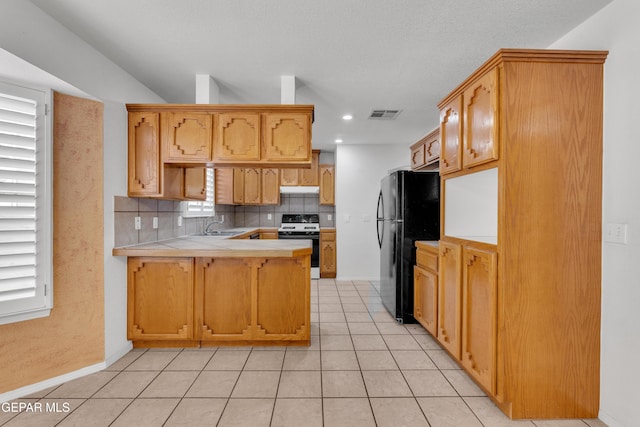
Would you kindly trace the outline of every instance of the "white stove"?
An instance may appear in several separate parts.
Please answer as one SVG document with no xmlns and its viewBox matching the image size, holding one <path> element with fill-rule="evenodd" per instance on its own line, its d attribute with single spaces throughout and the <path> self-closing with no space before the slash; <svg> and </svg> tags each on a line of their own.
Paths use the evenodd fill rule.
<svg viewBox="0 0 640 427">
<path fill-rule="evenodd" d="M 319 214 L 283 214 L 281 226 L 278 230 L 278 239 L 308 239 L 312 240 L 311 273 L 311 278 L 319 278 L 319 239 L 320 235 Z"/>
</svg>

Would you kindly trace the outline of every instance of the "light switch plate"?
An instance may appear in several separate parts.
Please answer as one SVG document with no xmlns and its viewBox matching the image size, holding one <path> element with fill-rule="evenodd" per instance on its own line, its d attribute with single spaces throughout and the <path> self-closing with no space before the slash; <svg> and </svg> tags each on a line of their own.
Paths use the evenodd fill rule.
<svg viewBox="0 0 640 427">
<path fill-rule="evenodd" d="M 139 216 L 134 218 L 134 226 L 135 230 L 140 230 L 141 228 L 141 216 L 140 218 Z"/>
<path fill-rule="evenodd" d="M 605 224 L 604 237 L 604 241 L 614 243 L 627 244 L 627 224 L 609 223 Z"/>
<path fill-rule="evenodd" d="M 153 224 L 152 222 L 153 229 L 157 229 L 159 225 L 158 221 L 158 217 L 153 217 Z"/>
</svg>

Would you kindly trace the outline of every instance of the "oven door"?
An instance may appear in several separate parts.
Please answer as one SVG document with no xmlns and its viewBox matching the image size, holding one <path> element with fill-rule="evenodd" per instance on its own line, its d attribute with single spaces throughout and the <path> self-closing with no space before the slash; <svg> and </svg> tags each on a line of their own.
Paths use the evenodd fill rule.
<svg viewBox="0 0 640 427">
<path fill-rule="evenodd" d="M 286 232 L 278 231 L 278 239 L 305 239 L 312 240 L 311 268 L 319 268 L 319 242 L 320 238 L 319 233 L 294 232 L 284 231 Z"/>
</svg>

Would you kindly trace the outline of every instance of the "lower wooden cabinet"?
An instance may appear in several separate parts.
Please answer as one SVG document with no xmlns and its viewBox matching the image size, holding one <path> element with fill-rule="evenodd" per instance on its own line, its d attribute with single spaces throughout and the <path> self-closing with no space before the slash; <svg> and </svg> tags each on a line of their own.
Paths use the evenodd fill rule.
<svg viewBox="0 0 640 427">
<path fill-rule="evenodd" d="M 497 255 L 494 248 L 487 248 L 476 245 L 463 246 L 462 303 L 462 331 L 461 362 L 469 374 L 488 391 L 492 394 L 496 392 L 497 324 Z"/>
<path fill-rule="evenodd" d="M 438 292 L 438 314 L 437 318 L 438 328 L 437 338 L 441 345 L 451 353 L 456 359 L 460 360 L 461 338 L 460 340 L 461 328 L 461 253 L 461 245 L 441 240 L 439 244 L 439 269 Z"/>
<path fill-rule="evenodd" d="M 435 337 L 437 335 L 438 291 L 438 247 L 425 242 L 418 241 L 416 244 L 416 264 L 414 267 L 414 318 L 428 331 Z"/>
<path fill-rule="evenodd" d="M 138 347 L 160 346 L 241 345 L 279 344 L 308 345 L 310 341 L 310 255 L 289 257 L 272 257 L 170 258 L 160 257 L 128 257 L 128 338 Z"/>
<path fill-rule="evenodd" d="M 320 234 L 320 278 L 335 278 L 337 274 L 337 252 L 336 231 L 333 229 L 321 229 Z"/>
<path fill-rule="evenodd" d="M 190 340 L 194 337 L 193 322 L 194 294 L 194 265 L 193 258 L 166 258 L 144 257 L 129 257 L 128 262 L 128 299 L 127 303 L 128 321 L 128 329 L 127 338 L 133 341 Z"/>
</svg>

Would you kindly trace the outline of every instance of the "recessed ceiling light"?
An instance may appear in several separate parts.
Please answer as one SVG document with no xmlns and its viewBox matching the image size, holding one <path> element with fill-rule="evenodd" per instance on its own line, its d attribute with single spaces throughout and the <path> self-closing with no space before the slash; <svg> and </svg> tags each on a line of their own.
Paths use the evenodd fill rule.
<svg viewBox="0 0 640 427">
<path fill-rule="evenodd" d="M 343 120 L 348 121 L 353 119 L 353 115 L 350 114 L 346 114 L 342 116 L 342 118 Z"/>
<path fill-rule="evenodd" d="M 343 142 L 343 140 L 341 139 L 336 139 L 335 142 L 337 144 L 339 144 Z"/>
</svg>

